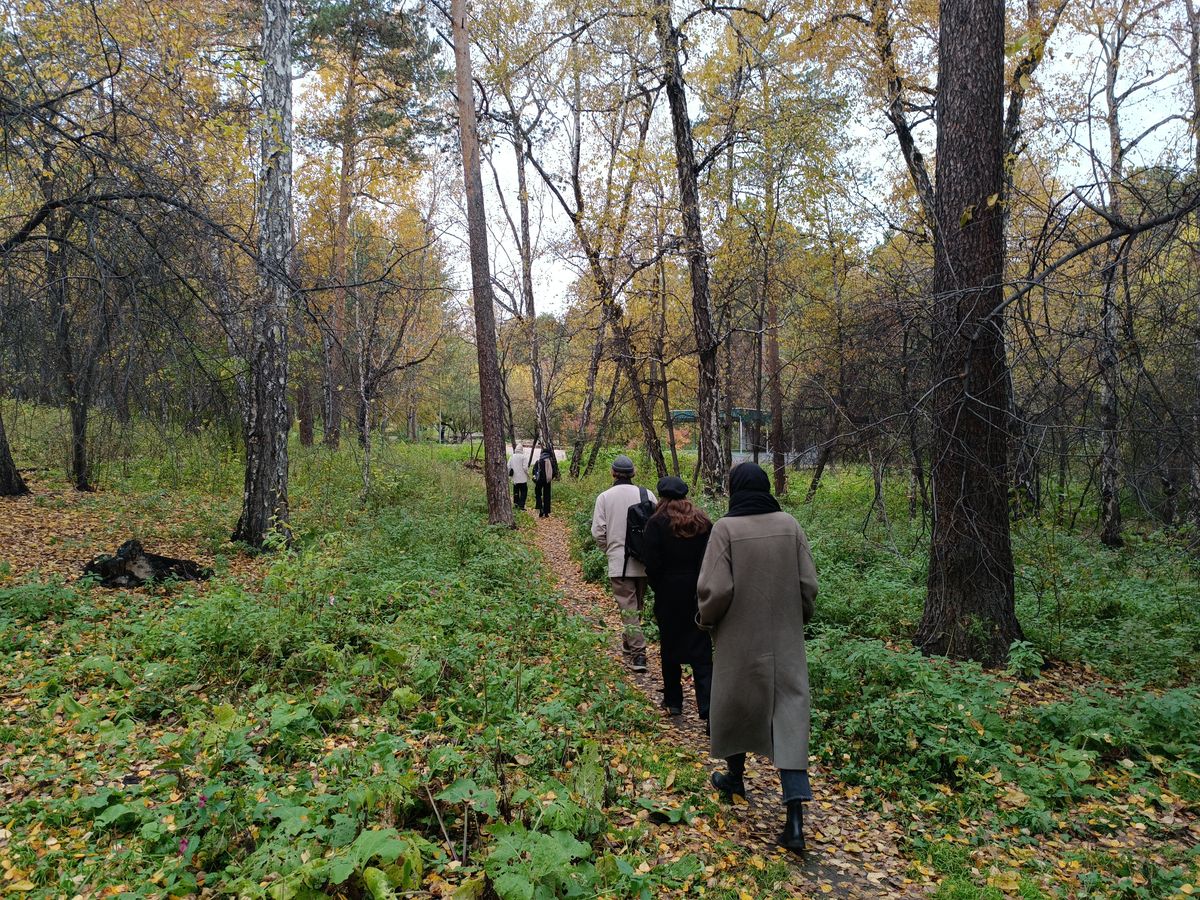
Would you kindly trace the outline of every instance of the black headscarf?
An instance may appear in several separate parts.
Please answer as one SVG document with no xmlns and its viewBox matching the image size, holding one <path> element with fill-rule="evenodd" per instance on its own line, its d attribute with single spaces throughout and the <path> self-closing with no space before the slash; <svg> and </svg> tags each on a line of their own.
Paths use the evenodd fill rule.
<svg viewBox="0 0 1200 900">
<path fill-rule="evenodd" d="M 757 515 L 781 511 L 780 503 L 770 494 L 770 481 L 765 471 L 759 466 L 751 462 L 745 462 L 733 467 L 730 476 L 730 504 L 726 516 L 732 517 Z"/>
</svg>

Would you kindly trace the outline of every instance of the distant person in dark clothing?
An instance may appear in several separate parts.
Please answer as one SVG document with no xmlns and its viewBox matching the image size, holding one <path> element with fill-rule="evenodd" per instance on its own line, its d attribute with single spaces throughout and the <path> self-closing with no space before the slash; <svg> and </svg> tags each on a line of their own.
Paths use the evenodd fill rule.
<svg viewBox="0 0 1200 900">
<path fill-rule="evenodd" d="M 559 470 L 556 456 L 552 448 L 544 448 L 534 465 L 533 472 L 533 477 L 535 492 L 535 504 L 540 517 L 549 517 L 551 513 L 551 486 L 553 481 L 559 479 Z"/>
<path fill-rule="evenodd" d="M 657 511 L 647 524 L 644 533 L 644 561 L 649 583 L 654 591 L 654 612 L 660 632 L 660 648 L 664 689 L 664 705 L 672 716 L 682 714 L 682 665 L 691 665 L 698 713 L 702 720 L 708 720 L 713 664 L 711 638 L 697 626 L 697 582 L 712 526 L 705 512 L 687 499 L 688 485 L 677 476 L 661 478 L 656 486 L 659 499 Z"/>
</svg>

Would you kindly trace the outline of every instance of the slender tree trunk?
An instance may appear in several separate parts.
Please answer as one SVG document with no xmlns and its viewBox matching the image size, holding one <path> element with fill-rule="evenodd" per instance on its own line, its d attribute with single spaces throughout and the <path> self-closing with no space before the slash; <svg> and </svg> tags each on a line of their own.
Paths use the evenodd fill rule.
<svg viewBox="0 0 1200 900">
<path fill-rule="evenodd" d="M 372 439 L 371 433 L 372 423 L 372 404 L 369 396 L 365 396 L 360 399 L 359 418 L 358 423 L 362 456 L 361 468 L 363 488 L 362 495 L 364 500 L 369 496 L 371 485 Z"/>
<path fill-rule="evenodd" d="M 314 441 L 314 409 L 311 384 L 305 371 L 299 380 L 296 391 L 296 400 L 299 431 L 299 439 L 301 446 L 310 447 Z"/>
<path fill-rule="evenodd" d="M 554 448 L 554 437 L 551 430 L 546 392 L 540 358 L 540 348 L 532 278 L 532 252 L 529 203 L 526 169 L 527 160 L 526 145 L 527 138 L 514 123 L 514 150 L 516 158 L 519 204 L 520 236 L 519 245 L 522 274 L 522 289 L 528 332 L 531 372 L 535 406 L 535 416 L 542 447 Z"/>
<path fill-rule="evenodd" d="M 451 0 L 451 21 L 455 60 L 457 104 L 467 206 L 474 313 L 480 389 L 480 403 L 484 440 L 484 476 L 489 514 L 489 523 L 515 527 L 511 498 L 507 486 L 501 379 L 497 356 L 495 320 L 487 241 L 487 232 L 468 33 L 466 0 Z"/>
<path fill-rule="evenodd" d="M 656 428 L 652 407 L 639 377 L 628 325 L 621 321 L 615 321 L 613 325 L 613 342 L 619 364 L 625 368 L 626 378 L 629 384 L 639 422 L 642 429 L 646 451 L 652 462 L 658 478 L 666 476 L 668 472 Z"/>
<path fill-rule="evenodd" d="M 292 322 L 292 340 L 301 345 L 300 353 L 296 354 L 299 365 L 293 366 L 290 375 L 295 383 L 296 407 L 296 423 L 299 427 L 300 435 L 300 446 L 312 446 L 313 438 L 313 420 L 316 416 L 316 411 L 313 407 L 312 386 L 312 361 L 305 332 L 304 309 L 301 304 L 295 304 Z"/>
<path fill-rule="evenodd" d="M 348 260 L 349 252 L 349 223 L 353 207 L 355 174 L 357 165 L 356 152 L 357 78 L 359 62 L 359 50 L 357 44 L 351 50 L 344 89 L 340 130 L 341 155 L 338 180 L 338 193 L 333 252 L 333 270 L 335 285 L 325 327 L 330 331 L 325 343 L 327 374 L 324 385 L 325 427 L 323 438 L 326 446 L 336 449 L 340 443 L 342 416 L 341 392 L 345 381 L 344 349 L 345 345 L 345 326 L 349 296 L 346 286 L 350 280 Z"/>
<path fill-rule="evenodd" d="M 232 538 L 261 548 L 273 531 L 285 542 L 290 542 L 288 523 L 288 439 L 291 415 L 288 406 L 288 333 L 290 290 L 287 274 L 292 228 L 292 102 L 291 69 L 292 49 L 291 0 L 263 0 L 263 63 L 259 245 L 259 294 L 252 307 L 251 350 L 245 427 L 246 443 L 246 465 L 242 512 Z"/>
<path fill-rule="evenodd" d="M 513 411 L 510 393 L 508 389 L 507 378 L 502 376 L 501 381 L 501 388 L 503 404 L 505 412 L 505 424 L 509 437 L 509 442 L 511 446 L 516 447 L 515 417 Z M 537 431 L 535 426 L 534 442 L 535 446 L 542 437 Z"/>
<path fill-rule="evenodd" d="M 784 424 L 779 341 L 779 309 L 777 291 L 772 288 L 773 272 L 772 267 L 777 224 L 776 205 L 777 180 L 773 142 L 768 132 L 765 158 L 764 201 L 765 239 L 763 249 L 762 296 L 765 309 L 765 340 L 767 388 L 771 415 L 770 441 L 772 450 L 772 463 L 775 493 L 782 497 L 787 490 L 786 454 L 784 448 Z M 770 79 L 764 75 L 762 82 L 762 109 L 771 109 L 773 103 Z"/>
<path fill-rule="evenodd" d="M 578 430 L 572 451 L 569 469 L 570 476 L 574 479 L 579 477 L 594 403 L 596 384 L 603 353 L 607 322 L 607 311 L 604 309 L 593 345 L 588 369 L 583 406 L 581 411 Z"/>
<path fill-rule="evenodd" d="M 907 324 L 904 329 L 902 348 L 903 359 L 902 394 L 902 404 L 907 413 L 905 427 L 909 443 L 910 463 L 909 518 L 916 519 L 917 505 L 919 498 L 923 526 L 928 512 L 928 495 L 922 449 L 918 432 L 918 420 L 912 394 L 913 372 L 913 365 L 916 354 L 911 344 L 912 330 Z"/>
<path fill-rule="evenodd" d="M 1120 313 L 1117 295 L 1122 252 L 1122 244 L 1111 242 L 1106 246 L 1104 266 L 1101 273 L 1102 300 L 1099 369 L 1101 380 L 1100 420 L 1101 442 L 1100 477 L 1100 505 L 1101 543 L 1110 548 L 1123 546 L 1120 500 L 1120 470 L 1119 357 Z M 1108 188 L 1108 210 L 1114 218 L 1120 219 L 1123 164 L 1119 119 L 1119 102 L 1116 95 L 1119 70 L 1119 49 L 1114 49 L 1107 60 L 1105 90 L 1110 149 Z"/>
<path fill-rule="evenodd" d="M 663 407 L 664 424 L 668 437 L 668 444 L 671 455 L 673 475 L 679 477 L 680 469 L 674 424 L 669 399 L 668 376 L 665 347 L 665 337 L 667 326 L 667 310 L 668 294 L 665 261 L 662 244 L 663 229 L 660 215 L 658 225 L 658 243 L 659 257 L 657 268 L 659 295 L 659 321 L 657 350 L 661 382 L 661 399 Z"/>
<path fill-rule="evenodd" d="M 14 462 L 8 441 L 2 416 L 0 416 L 0 496 L 18 496 L 30 492 Z"/>
<path fill-rule="evenodd" d="M 1200 287 L 1200 252 L 1200 238 L 1194 238 L 1191 250 L 1192 277 L 1197 299 L 1194 314 L 1196 318 L 1193 341 L 1194 385 L 1190 454 L 1190 486 L 1189 511 L 1192 522 L 1200 528 Z M 1200 173 L 1200 6 L 1193 0 L 1186 0 L 1186 7 L 1189 32 L 1189 53 L 1188 64 L 1192 103 L 1190 124 L 1193 142 L 1193 170 Z M 1200 212 L 1193 216 L 1193 229 L 1200 229 Z"/>
<path fill-rule="evenodd" d="M 1065 428 L 1060 428 L 1058 432 L 1058 480 L 1055 513 L 1055 523 L 1061 526 L 1064 522 L 1068 498 L 1069 468 L 1069 437 Z"/>
<path fill-rule="evenodd" d="M 935 217 L 936 222 L 933 314 L 932 475 L 934 512 L 927 595 L 923 617 L 913 642 L 925 652 L 978 660 L 993 666 L 1005 661 L 1011 643 L 1023 636 L 1016 614 L 1008 505 L 1007 362 L 1004 354 L 1003 319 L 996 312 L 1003 301 L 1003 221 L 998 198 L 1003 180 L 1003 99 L 1005 14 L 1003 0 L 940 0 Z"/>
<path fill-rule="evenodd" d="M 767 302 L 767 360 L 768 390 L 771 412 L 771 424 L 770 439 L 772 447 L 772 461 L 775 492 L 778 497 L 787 493 L 786 453 L 784 447 L 784 424 L 781 367 L 779 345 L 779 316 L 778 303 L 772 291 Z"/>
<path fill-rule="evenodd" d="M 601 418 L 588 460 L 583 472 L 584 477 L 590 474 L 593 469 L 600 450 L 606 438 L 612 413 L 616 406 L 621 374 L 621 369 L 617 366 L 614 370 L 612 383 L 607 401 L 604 406 Z"/>
<path fill-rule="evenodd" d="M 804 502 L 807 504 L 813 501 L 819 488 L 824 471 L 832 457 L 837 439 L 835 434 L 823 441 L 819 449 L 812 477 Z"/>
<path fill-rule="evenodd" d="M 49 244 L 46 257 L 47 267 L 47 290 L 55 321 L 54 337 L 55 361 L 63 387 L 70 423 L 69 454 L 68 472 L 73 486 L 80 491 L 92 491 L 88 450 L 88 425 L 91 386 L 87 371 L 92 367 L 86 363 L 80 365 L 72 341 L 72 321 L 68 295 L 68 281 L 66 241 L 70 226 L 61 222 L 49 230 Z"/>
<path fill-rule="evenodd" d="M 708 256 L 705 249 L 700 208 L 697 167 L 680 56 L 679 35 L 671 19 L 670 0 L 654 0 L 654 19 L 665 71 L 665 86 L 670 109 L 675 145 L 685 252 L 687 256 L 692 290 L 692 319 L 699 365 L 698 378 L 699 469 L 706 490 L 714 495 L 726 492 L 721 463 L 717 357 L 719 344 L 712 322 Z"/>
<path fill-rule="evenodd" d="M 761 414 L 763 405 L 765 333 L 765 323 L 764 306 L 766 299 L 764 295 L 759 297 L 756 305 L 756 327 L 753 364 L 754 392 L 754 410 L 755 416 L 752 431 L 752 459 L 755 464 L 759 464 L 763 431 Z"/>
<path fill-rule="evenodd" d="M 734 369 L 733 354 L 734 335 L 731 329 L 725 340 L 725 367 L 723 402 L 724 423 L 723 434 L 723 471 L 728 472 L 732 469 L 733 415 L 734 402 L 733 385 L 733 373 Z M 699 458 L 696 465 L 699 469 Z"/>
</svg>

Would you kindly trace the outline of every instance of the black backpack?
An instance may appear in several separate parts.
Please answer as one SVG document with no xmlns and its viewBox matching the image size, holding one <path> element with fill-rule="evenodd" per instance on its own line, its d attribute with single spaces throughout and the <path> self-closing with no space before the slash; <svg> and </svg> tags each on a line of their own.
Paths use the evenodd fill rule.
<svg viewBox="0 0 1200 900">
<path fill-rule="evenodd" d="M 640 500 L 629 507 L 627 511 L 625 545 L 625 559 L 621 576 L 625 578 L 625 568 L 630 557 L 640 562 L 645 562 L 645 551 L 644 534 L 646 525 L 657 509 L 655 501 L 651 499 L 648 491 L 642 487 L 638 487 Z"/>
</svg>

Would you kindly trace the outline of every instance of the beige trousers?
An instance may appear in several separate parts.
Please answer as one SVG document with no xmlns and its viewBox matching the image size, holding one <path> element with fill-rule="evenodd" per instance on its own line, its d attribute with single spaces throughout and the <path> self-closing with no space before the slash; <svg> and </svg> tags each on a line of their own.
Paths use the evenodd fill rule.
<svg viewBox="0 0 1200 900">
<path fill-rule="evenodd" d="M 640 615 L 643 605 L 646 587 L 646 577 L 610 577 L 614 597 L 620 610 L 623 626 L 623 646 L 625 653 L 632 655 L 645 653 L 646 640 L 640 624 Z"/>
</svg>

